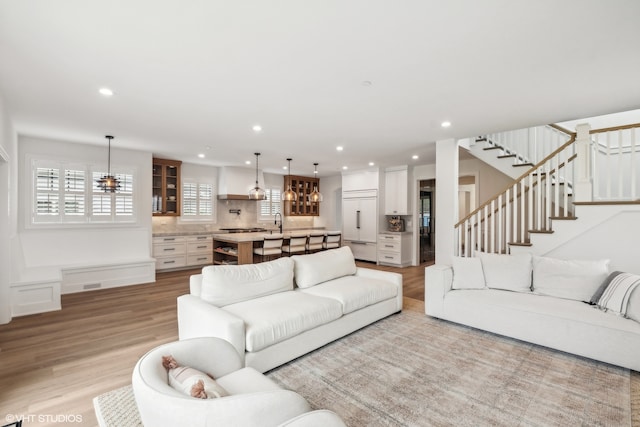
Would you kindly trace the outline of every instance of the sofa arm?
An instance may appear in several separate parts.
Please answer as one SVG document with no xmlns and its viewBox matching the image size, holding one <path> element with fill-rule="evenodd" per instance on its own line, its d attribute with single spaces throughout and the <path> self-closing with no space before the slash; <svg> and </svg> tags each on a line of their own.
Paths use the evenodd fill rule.
<svg viewBox="0 0 640 427">
<path fill-rule="evenodd" d="M 193 295 L 186 294 L 177 298 L 177 306 L 179 337 L 180 340 L 199 337 L 216 337 L 221 338 L 231 343 L 235 348 L 243 361 L 245 353 L 245 332 L 244 321 L 240 318 L 220 308 L 208 303 Z"/>
<path fill-rule="evenodd" d="M 396 285 L 398 290 L 397 297 L 397 309 L 398 311 L 402 310 L 403 302 L 403 278 L 401 274 L 397 273 L 378 270 L 370 269 L 369 268 L 357 267 L 356 271 L 355 276 L 368 278 L 380 280 L 392 283 Z"/>
<path fill-rule="evenodd" d="M 443 265 L 433 265 L 425 268 L 425 314 L 435 317 L 442 317 L 444 314 L 444 298 L 446 294 L 452 288 L 453 272 L 451 266 Z"/>
</svg>

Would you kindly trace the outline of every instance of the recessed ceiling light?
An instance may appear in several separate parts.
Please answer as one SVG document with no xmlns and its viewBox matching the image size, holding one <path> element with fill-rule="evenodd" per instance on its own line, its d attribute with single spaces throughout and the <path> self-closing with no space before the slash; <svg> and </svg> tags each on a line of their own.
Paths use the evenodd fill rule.
<svg viewBox="0 0 640 427">
<path fill-rule="evenodd" d="M 451 126 L 451 122 L 447 121 L 445 121 L 441 123 L 441 127 L 442 127 L 446 128 Z"/>
<path fill-rule="evenodd" d="M 369 166 L 373 166 L 376 164 L 373 162 L 369 162 L 368 166 L 369 164 Z"/>
<path fill-rule="evenodd" d="M 99 89 L 99 93 L 104 96 L 107 97 L 113 96 L 114 94 L 114 92 L 110 89 L 106 87 L 104 87 Z"/>
<path fill-rule="evenodd" d="M 412 158 L 414 160 L 416 160 L 420 157 L 417 155 L 413 155 Z"/>
<path fill-rule="evenodd" d="M 287 166 L 283 166 L 283 170 L 287 170 Z"/>
<path fill-rule="evenodd" d="M 343 147 L 341 146 L 337 146 L 336 149 L 338 151 L 343 151 Z"/>
<path fill-rule="evenodd" d="M 197 157 L 201 158 L 205 158 L 205 154 L 201 153 L 197 155 L 199 156 Z"/>
<path fill-rule="evenodd" d="M 252 162 L 248 160 L 246 161 L 245 162 L 246 165 L 250 165 L 251 163 Z"/>
<path fill-rule="evenodd" d="M 252 128 L 255 133 L 260 132 L 262 131 L 262 127 L 259 125 L 254 125 Z"/>
<path fill-rule="evenodd" d="M 348 166 L 343 166 L 342 168 L 343 170 L 347 170 L 348 168 Z"/>
</svg>

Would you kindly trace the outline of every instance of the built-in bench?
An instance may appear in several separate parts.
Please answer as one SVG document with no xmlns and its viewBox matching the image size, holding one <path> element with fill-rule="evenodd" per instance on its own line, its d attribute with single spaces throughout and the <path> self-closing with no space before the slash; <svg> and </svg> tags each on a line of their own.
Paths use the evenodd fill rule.
<svg viewBox="0 0 640 427">
<path fill-rule="evenodd" d="M 82 232 L 54 231 L 43 233 L 24 233 L 12 240 L 13 265 L 12 280 L 10 286 L 11 310 L 13 317 L 61 309 L 61 295 L 71 293 L 151 282 L 155 282 L 155 259 L 151 257 L 148 230 L 133 228 L 112 230 L 94 230 Z"/>
</svg>

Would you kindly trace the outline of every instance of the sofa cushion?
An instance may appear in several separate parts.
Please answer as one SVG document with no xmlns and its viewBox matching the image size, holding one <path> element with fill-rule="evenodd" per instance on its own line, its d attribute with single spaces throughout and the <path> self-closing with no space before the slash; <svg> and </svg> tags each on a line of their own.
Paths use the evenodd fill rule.
<svg viewBox="0 0 640 427">
<path fill-rule="evenodd" d="M 635 274 L 619 272 L 617 275 L 607 278 L 610 282 L 604 291 L 597 304 L 599 308 L 609 311 L 609 310 L 615 313 L 626 317 L 627 315 L 629 301 L 633 293 L 640 286 L 640 276 Z"/>
<path fill-rule="evenodd" d="M 397 296 L 398 287 L 392 283 L 380 280 L 365 278 L 354 276 L 345 276 L 308 288 L 299 290 L 299 292 L 334 299 L 340 302 L 342 306 L 342 313 L 346 314 L 362 308 Z"/>
<path fill-rule="evenodd" d="M 307 255 L 296 255 L 291 257 L 294 263 L 294 275 L 297 286 L 301 288 L 307 288 L 336 278 L 356 274 L 356 266 L 354 256 L 349 246 L 343 246 L 343 247 Z"/>
<path fill-rule="evenodd" d="M 528 253 L 510 255 L 506 255 L 485 253 L 478 253 L 481 260 L 486 284 L 487 288 L 500 289 L 521 292 L 531 292 L 532 255 Z"/>
<path fill-rule="evenodd" d="M 452 261 L 453 277 L 452 289 L 482 289 L 486 287 L 481 258 L 471 257 L 459 257 L 455 256 Z"/>
<path fill-rule="evenodd" d="M 290 291 L 277 293 L 260 298 L 247 300 L 242 302 L 225 306 L 223 309 L 243 319 L 245 324 L 246 351 L 255 352 L 311 329 L 342 317 L 342 305 L 337 300 L 315 296 L 299 292 Z"/>
<path fill-rule="evenodd" d="M 609 260 L 565 260 L 547 257 L 534 256 L 533 261 L 533 289 L 534 293 L 579 301 L 589 301 L 600 285 L 607 277 L 609 273 Z"/>
<path fill-rule="evenodd" d="M 202 271 L 202 282 L 201 299 L 219 307 L 280 292 L 293 290 L 293 261 L 288 258 L 281 258 L 277 260 L 257 264 L 239 265 L 220 265 L 204 267 Z"/>
</svg>

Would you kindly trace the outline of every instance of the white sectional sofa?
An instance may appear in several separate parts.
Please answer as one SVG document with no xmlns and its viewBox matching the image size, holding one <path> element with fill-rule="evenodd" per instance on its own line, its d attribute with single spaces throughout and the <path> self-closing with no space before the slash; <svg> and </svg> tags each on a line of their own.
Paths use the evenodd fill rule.
<svg viewBox="0 0 640 427">
<path fill-rule="evenodd" d="M 190 294 L 179 296 L 178 301 L 179 338 L 218 337 L 229 341 L 243 358 L 245 366 L 264 372 L 289 361 L 402 309 L 402 278 L 400 274 L 356 267 L 352 252 L 348 246 L 308 255 L 300 255 L 257 264 L 234 266 L 208 266 L 203 268 L 202 273 L 191 277 Z"/>
<path fill-rule="evenodd" d="M 438 265 L 427 267 L 425 273 L 425 313 L 431 316 L 620 366 L 640 371 L 640 285 L 631 293 L 628 303 L 628 318 L 586 303 L 609 277 L 608 261 L 574 261 L 532 256 L 528 254 L 510 255 L 485 255 L 479 258 L 455 258 L 452 266 Z"/>
</svg>

